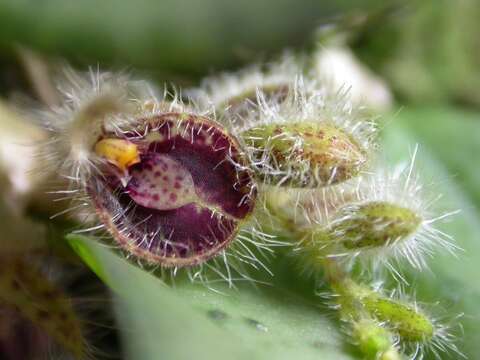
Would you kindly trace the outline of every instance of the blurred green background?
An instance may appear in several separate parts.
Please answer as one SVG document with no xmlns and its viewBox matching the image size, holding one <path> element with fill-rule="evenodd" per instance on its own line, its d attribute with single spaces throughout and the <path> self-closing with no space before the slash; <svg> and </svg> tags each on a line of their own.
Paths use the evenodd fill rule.
<svg viewBox="0 0 480 360">
<path fill-rule="evenodd" d="M 420 144 L 419 168 L 426 182 L 435 182 L 434 191 L 444 194 L 440 204 L 446 208 L 463 210 L 442 228 L 453 235 L 464 250 L 457 258 L 436 254 L 431 263 L 431 270 L 421 274 L 408 274 L 420 301 L 439 302 L 449 315 L 464 314 L 460 321 L 463 327 L 458 346 L 471 359 L 480 358 L 480 234 L 480 24 L 480 2 L 472 0 L 376 1 L 267 0 L 243 1 L 209 0 L 122 0 L 0 0 L 0 161 L 2 242 L 40 246 L 57 239 L 52 234 L 62 233 L 55 224 L 45 219 L 54 211 L 44 197 L 43 181 L 21 171 L 33 161 L 31 152 L 17 153 L 17 145 L 41 136 L 26 118 L 13 111 L 10 105 L 24 96 L 49 106 L 57 101 L 50 77 L 66 61 L 79 68 L 127 69 L 162 84 L 195 85 L 204 76 L 227 69 L 232 70 L 253 62 L 273 60 L 286 50 L 312 58 L 318 71 L 353 83 L 352 91 L 368 102 L 381 117 L 383 141 L 382 156 L 389 161 L 407 161 L 414 144 Z M 159 280 L 124 260 L 116 253 L 84 236 L 69 236 L 69 244 L 115 293 L 112 303 L 117 316 L 117 326 L 125 358 L 137 360 L 175 359 L 357 359 L 355 351 L 343 338 L 334 315 L 312 295 L 312 285 L 295 272 L 288 258 L 277 257 L 271 264 L 275 277 L 269 280 L 273 285 L 254 288 L 240 284 L 237 291 L 219 285 L 222 294 L 180 281 L 175 288 L 166 287 Z M 337 54 L 324 62 L 325 49 Z"/>
</svg>

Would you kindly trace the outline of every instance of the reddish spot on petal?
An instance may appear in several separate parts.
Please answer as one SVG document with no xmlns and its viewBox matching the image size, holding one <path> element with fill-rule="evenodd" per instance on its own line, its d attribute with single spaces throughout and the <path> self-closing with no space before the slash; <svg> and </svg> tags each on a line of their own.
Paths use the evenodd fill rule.
<svg viewBox="0 0 480 360">
<path fill-rule="evenodd" d="M 158 210 L 163 210 L 174 209 L 194 201 L 195 199 L 191 194 L 195 194 L 194 189 L 194 183 L 190 173 L 173 159 L 166 154 L 150 153 L 143 155 L 142 161 L 134 166 L 130 168 L 131 180 L 127 185 L 128 190 L 129 188 L 131 198 L 139 205 Z M 170 164 L 170 170 L 175 165 L 177 168 L 177 174 L 157 176 L 162 174 L 158 169 L 165 164 Z M 179 187 L 175 187 L 173 179 L 177 175 L 183 177 L 183 182 L 179 183 Z M 175 193 L 175 200 L 170 197 L 160 196 L 169 193 Z"/>
<path fill-rule="evenodd" d="M 238 230 L 240 223 L 253 211 L 256 195 L 252 173 L 246 169 L 247 162 L 242 156 L 237 142 L 216 123 L 202 116 L 181 114 L 173 112 L 138 120 L 138 126 L 122 136 L 127 140 L 134 140 L 142 144 L 141 162 L 128 167 L 131 178 L 124 192 L 117 192 L 120 184 L 117 178 L 105 180 L 92 176 L 88 189 L 102 220 L 119 244 L 137 256 L 164 266 L 188 266 L 201 263 L 215 256 L 231 242 Z M 210 210 L 211 205 L 227 216 L 216 216 L 217 211 Z M 203 141 L 206 136 L 208 128 L 208 141 Z M 246 166 L 236 167 L 234 163 Z M 160 136 L 151 136 L 156 132 Z M 131 206 L 133 200 L 137 206 Z M 145 138 L 138 136 L 145 133 Z M 118 217 L 113 222 L 112 216 Z"/>
</svg>

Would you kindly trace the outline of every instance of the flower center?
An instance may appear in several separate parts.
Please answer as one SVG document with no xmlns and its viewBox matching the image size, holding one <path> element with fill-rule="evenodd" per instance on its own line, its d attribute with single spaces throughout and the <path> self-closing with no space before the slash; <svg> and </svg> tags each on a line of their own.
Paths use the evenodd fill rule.
<svg viewBox="0 0 480 360">
<path fill-rule="evenodd" d="M 228 134 L 216 123 L 204 117 L 180 113 L 167 113 L 148 119 L 139 120 L 138 128 L 121 134 L 121 140 L 136 145 L 139 161 L 130 153 L 128 160 L 124 172 L 108 155 L 115 153 L 117 158 L 124 159 L 115 152 L 107 153 L 104 175 L 92 177 L 88 190 L 91 196 L 99 216 L 116 241 L 130 252 L 153 263 L 159 263 L 164 266 L 185 266 L 201 263 L 216 255 L 232 241 L 239 229 L 253 211 L 256 197 L 256 185 L 235 139 Z M 119 135 L 113 134 L 104 134 L 102 141 Z"/>
<path fill-rule="evenodd" d="M 148 208 L 162 210 L 170 210 L 175 209 L 196 201 L 195 187 L 192 176 L 182 164 L 167 155 L 153 153 L 131 170 L 131 178 L 127 185 L 127 191 L 131 198 L 138 204 Z"/>
</svg>

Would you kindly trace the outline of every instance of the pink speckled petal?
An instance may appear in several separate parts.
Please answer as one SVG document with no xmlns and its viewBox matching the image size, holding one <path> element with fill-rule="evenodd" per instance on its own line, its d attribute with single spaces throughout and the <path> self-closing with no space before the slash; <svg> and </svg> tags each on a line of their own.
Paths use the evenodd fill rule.
<svg viewBox="0 0 480 360">
<path fill-rule="evenodd" d="M 257 192 L 253 176 L 248 167 L 237 142 L 218 124 L 202 116 L 180 113 L 167 113 L 147 119 L 139 119 L 138 128 L 123 134 L 122 138 L 138 145 L 141 150 L 140 161 L 128 168 L 128 182 L 124 187 L 110 164 L 106 164 L 105 176 L 92 178 L 87 189 L 99 216 L 117 243 L 129 252 L 152 263 L 174 267 L 188 266 L 202 263 L 218 254 L 229 245 L 244 222 L 254 210 Z M 105 134 L 109 139 L 115 134 Z"/>
<path fill-rule="evenodd" d="M 131 178 L 127 186 L 128 195 L 138 204 L 148 208 L 163 210 L 168 210 L 175 209 L 195 201 L 196 199 L 194 183 L 191 175 L 185 167 L 167 155 L 153 153 L 139 164 L 133 167 L 131 171 Z"/>
</svg>

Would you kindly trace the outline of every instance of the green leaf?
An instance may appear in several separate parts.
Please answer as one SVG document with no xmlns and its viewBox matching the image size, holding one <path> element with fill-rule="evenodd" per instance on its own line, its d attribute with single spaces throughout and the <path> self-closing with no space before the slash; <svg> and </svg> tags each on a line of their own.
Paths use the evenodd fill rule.
<svg viewBox="0 0 480 360">
<path fill-rule="evenodd" d="M 480 209 L 480 169 L 477 165 L 480 152 L 480 113 L 463 109 L 443 106 L 435 107 L 407 108 L 401 110 L 399 120 L 406 128 L 405 130 L 418 138 L 422 145 L 427 146 L 427 152 L 431 152 L 445 167 L 448 172 L 447 177 L 461 187 L 465 194 L 473 198 L 469 199 Z"/>
<path fill-rule="evenodd" d="M 401 11 L 386 11 L 384 16 L 372 16 L 366 27 L 362 28 L 360 33 L 357 31 L 352 38 L 355 39 L 353 45 L 362 59 L 373 69 L 387 79 L 398 95 L 412 103 L 422 104 L 428 101 L 466 103 L 478 107 L 480 103 L 478 88 L 480 81 L 480 74 L 478 70 L 480 63 L 480 48 L 478 44 L 478 19 L 480 15 L 480 2 L 473 0 L 456 1 L 442 0 L 425 0 L 421 1 L 412 1 Z"/>
<path fill-rule="evenodd" d="M 201 286 L 179 281 L 174 288 L 166 286 L 162 281 L 143 270 L 130 264 L 106 247 L 91 239 L 72 234 L 67 238 L 81 257 L 97 272 L 101 269 L 101 277 L 118 295 L 117 308 L 127 353 L 129 359 L 190 359 L 193 355 L 197 359 L 293 359 L 353 359 L 346 348 L 333 315 L 307 297 L 297 295 L 287 286 L 239 285 L 239 289 L 229 289 L 224 283 L 217 286 L 218 293 Z"/>
<path fill-rule="evenodd" d="M 478 211 L 480 203 L 478 183 L 480 172 L 478 157 L 480 153 L 480 143 L 478 139 L 480 132 L 479 114 L 457 109 L 456 108 L 413 108 L 401 110 L 386 128 L 384 135 L 385 150 L 391 160 L 408 161 L 410 152 L 417 142 L 419 146 L 419 154 L 417 162 L 417 168 L 426 183 L 433 183 L 429 190 L 435 194 L 444 194 L 438 206 L 447 210 L 461 209 L 461 213 L 455 216 L 440 228 L 455 238 L 456 242 L 464 251 L 459 251 L 457 257 L 446 254 L 435 254 L 429 263 L 431 270 L 420 274 L 412 274 L 411 289 L 416 291 L 418 300 L 433 303 L 438 301 L 450 317 L 464 313 L 463 317 L 459 320 L 464 330 L 464 335 L 460 330 L 456 333 L 461 339 L 457 345 L 468 358 L 475 359 L 480 352 L 480 334 L 478 327 L 480 304 L 480 283 L 478 279 L 480 258 L 480 215 Z"/>
</svg>

